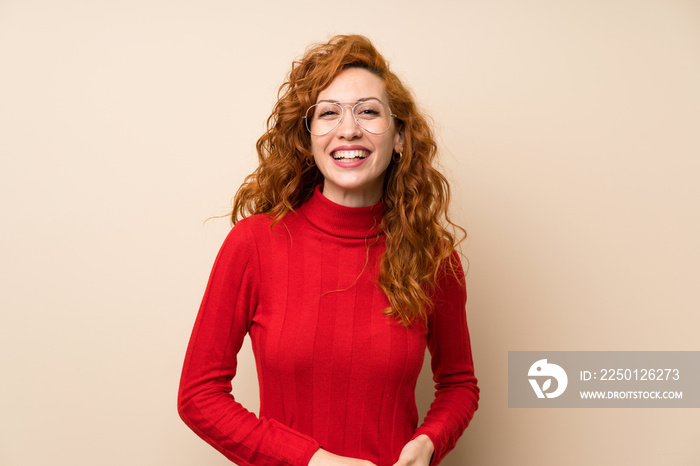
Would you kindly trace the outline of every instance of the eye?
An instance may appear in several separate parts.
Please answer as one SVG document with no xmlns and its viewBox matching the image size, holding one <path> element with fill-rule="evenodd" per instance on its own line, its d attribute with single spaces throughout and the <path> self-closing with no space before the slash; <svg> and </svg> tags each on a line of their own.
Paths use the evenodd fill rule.
<svg viewBox="0 0 700 466">
<path fill-rule="evenodd" d="M 340 117 L 342 110 L 339 106 L 332 104 L 323 104 L 316 107 L 316 118 L 330 120 L 337 119 Z"/>
<path fill-rule="evenodd" d="M 319 115 L 320 118 L 327 117 L 337 116 L 338 114 L 338 112 L 334 110 L 326 110 L 322 112 Z"/>
<path fill-rule="evenodd" d="M 383 105 L 379 102 L 375 101 L 368 101 L 362 103 L 355 108 L 355 114 L 358 118 L 365 119 L 373 119 L 381 117 L 385 113 Z"/>
</svg>

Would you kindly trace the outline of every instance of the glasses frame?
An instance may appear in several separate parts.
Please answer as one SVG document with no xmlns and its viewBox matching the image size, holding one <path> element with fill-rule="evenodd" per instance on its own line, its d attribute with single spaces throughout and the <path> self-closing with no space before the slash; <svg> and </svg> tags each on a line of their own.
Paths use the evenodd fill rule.
<svg viewBox="0 0 700 466">
<path fill-rule="evenodd" d="M 301 118 L 304 120 L 307 131 L 314 136 L 324 136 L 335 130 L 343 120 L 345 115 L 345 110 L 347 107 L 351 107 L 351 114 L 356 124 L 365 131 L 371 134 L 378 135 L 386 133 L 391 127 L 391 118 L 397 118 L 396 114 L 391 113 L 391 109 L 389 105 L 377 98 L 368 99 L 357 101 L 335 102 L 323 102 L 323 104 L 335 104 L 341 108 L 341 114 L 335 125 L 325 133 L 317 134 L 312 132 L 310 128 L 311 123 L 308 117 L 310 111 L 315 107 L 316 107 L 322 104 L 320 103 L 315 104 L 307 108 L 305 115 Z M 388 109 L 390 117 L 390 121 L 386 130 L 379 132 L 374 132 L 364 127 L 360 122 L 354 112 L 355 108 L 359 105 L 369 101 L 376 101 L 380 103 Z M 348 104 L 355 104 L 351 106 Z"/>
</svg>

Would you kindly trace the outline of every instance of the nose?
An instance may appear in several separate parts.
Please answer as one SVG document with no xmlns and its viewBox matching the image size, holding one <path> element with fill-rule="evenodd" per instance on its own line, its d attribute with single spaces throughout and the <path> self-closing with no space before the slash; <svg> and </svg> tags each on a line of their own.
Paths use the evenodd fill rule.
<svg viewBox="0 0 700 466">
<path fill-rule="evenodd" d="M 362 136 L 362 130 L 360 126 L 354 118 L 352 106 L 348 105 L 343 107 L 343 112 L 339 123 L 336 129 L 338 136 L 347 139 L 354 139 Z"/>
</svg>

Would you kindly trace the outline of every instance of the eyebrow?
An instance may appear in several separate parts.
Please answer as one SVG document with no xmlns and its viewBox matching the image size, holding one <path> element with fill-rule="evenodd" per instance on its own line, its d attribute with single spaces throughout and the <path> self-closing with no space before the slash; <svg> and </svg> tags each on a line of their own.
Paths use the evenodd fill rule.
<svg viewBox="0 0 700 466">
<path fill-rule="evenodd" d="M 363 102 L 369 100 L 377 100 L 381 102 L 383 101 L 380 98 L 376 97 L 364 97 L 354 101 L 339 101 L 331 99 L 322 99 L 317 101 L 317 103 L 326 102 L 339 104 L 344 103 L 356 103 Z"/>
</svg>

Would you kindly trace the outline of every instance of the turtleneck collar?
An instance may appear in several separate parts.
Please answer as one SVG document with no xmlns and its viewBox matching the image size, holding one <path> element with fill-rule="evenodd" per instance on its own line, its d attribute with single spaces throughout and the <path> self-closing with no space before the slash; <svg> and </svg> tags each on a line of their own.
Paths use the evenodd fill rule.
<svg viewBox="0 0 700 466">
<path fill-rule="evenodd" d="M 383 206 L 381 202 L 372 206 L 355 208 L 356 207 L 348 207 L 332 202 L 323 195 L 321 191 L 322 185 L 317 185 L 311 199 L 297 209 L 309 222 L 319 229 L 333 236 L 349 238 L 358 238 L 362 239 L 377 236 L 382 232 L 380 226 L 383 214 Z"/>
</svg>

